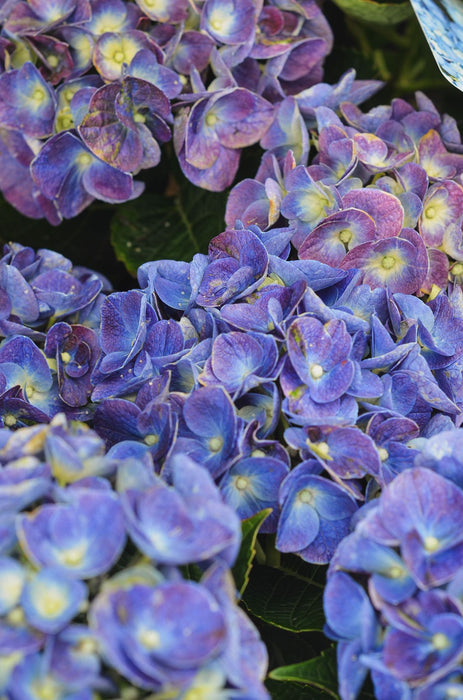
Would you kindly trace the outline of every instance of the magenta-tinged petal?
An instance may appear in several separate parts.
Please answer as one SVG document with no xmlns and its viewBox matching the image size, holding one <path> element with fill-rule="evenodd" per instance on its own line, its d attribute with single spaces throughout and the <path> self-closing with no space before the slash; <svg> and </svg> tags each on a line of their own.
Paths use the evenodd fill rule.
<svg viewBox="0 0 463 700">
<path fill-rule="evenodd" d="M 162 55 L 160 49 L 150 37 L 142 31 L 136 30 L 130 30 L 128 31 L 119 33 L 106 31 L 99 37 L 94 50 L 93 59 L 94 66 L 103 78 L 108 81 L 121 79 L 123 63 L 129 65 L 137 53 L 141 50 L 146 49 L 152 52 L 162 61 Z"/>
<path fill-rule="evenodd" d="M 48 2 L 33 0 L 28 0 L 28 2 L 17 2 L 10 13 L 5 24 L 7 31 L 17 35 L 28 34 L 37 34 L 40 32 L 48 31 L 66 20 L 72 21 L 72 16 L 76 9 L 76 5 L 80 5 L 82 9 L 80 16 L 77 12 L 77 21 L 87 19 L 90 14 L 90 8 L 87 2 L 76 3 L 76 0 L 48 0 Z"/>
<path fill-rule="evenodd" d="M 76 215 L 95 198 L 110 202 L 125 201 L 133 196 L 133 182 L 131 176 L 108 165 L 94 156 L 72 132 L 61 132 L 49 140 L 31 164 L 32 176 L 43 194 L 56 202 L 61 213 L 66 219 Z"/>
<path fill-rule="evenodd" d="M 419 230 L 426 245 L 435 248 L 439 247 L 442 243 L 447 228 L 461 217 L 463 210 L 463 187 L 450 180 L 445 180 L 430 187 L 423 202 L 423 211 L 419 220 Z"/>
<path fill-rule="evenodd" d="M 435 179 L 442 179 L 451 178 L 455 175 L 463 172 L 463 154 L 449 153 L 445 147 L 437 131 L 430 129 L 420 140 L 418 146 L 418 155 L 420 167 L 423 167 L 429 177 Z"/>
<path fill-rule="evenodd" d="M 355 154 L 363 164 L 382 170 L 389 165 L 388 160 L 389 150 L 385 142 L 373 134 L 367 133 L 354 134 Z"/>
<path fill-rule="evenodd" d="M 331 215 L 315 227 L 303 242 L 298 252 L 299 259 L 313 259 L 337 267 L 348 251 L 359 245 L 375 238 L 376 226 L 371 216 L 359 209 L 349 208 Z"/>
<path fill-rule="evenodd" d="M 185 132 L 185 157 L 187 162 L 197 168 L 204 169 L 212 166 L 221 152 L 221 148 L 238 149 L 252 144 L 259 140 L 270 125 L 273 117 L 273 107 L 267 101 L 243 88 L 234 88 L 215 95 L 211 98 L 199 100 L 194 106 L 186 119 Z"/>
<path fill-rule="evenodd" d="M 220 146 L 217 158 L 211 167 L 201 169 L 190 164 L 185 157 L 185 149 L 183 148 L 178 154 L 179 163 L 185 176 L 193 183 L 209 191 L 220 192 L 232 184 L 238 169 L 241 151 L 237 149 L 231 149 Z"/>
<path fill-rule="evenodd" d="M 363 273 L 363 282 L 367 283 L 372 288 L 387 286 L 392 292 L 401 292 L 410 295 L 419 289 L 427 274 L 427 257 L 425 262 L 418 242 L 415 238 L 411 241 L 403 237 L 394 237 L 360 245 L 350 251 L 341 262 L 340 267 L 344 269 L 359 268 Z M 412 232 L 417 236 L 416 232 Z"/>
<path fill-rule="evenodd" d="M 29 162 L 33 159 L 33 154 L 20 132 L 0 128 L 0 188 L 5 199 L 20 212 L 26 216 L 37 219 L 41 218 L 46 215 L 38 196 L 39 192 L 30 175 Z M 57 220 L 49 223 L 58 224 Z"/>
<path fill-rule="evenodd" d="M 40 72 L 47 82 L 55 85 L 71 76 L 73 69 L 73 60 L 67 43 L 51 37 L 40 35 L 29 39 L 31 45 L 41 61 Z"/>
<path fill-rule="evenodd" d="M 403 225 L 404 214 L 402 206 L 398 198 L 391 194 L 375 188 L 353 189 L 344 196 L 342 201 L 345 208 L 352 207 L 362 210 L 369 214 L 375 222 L 376 226 L 377 238 L 387 238 L 399 235 Z"/>
<path fill-rule="evenodd" d="M 187 118 L 185 134 L 185 157 L 187 162 L 196 168 L 204 169 L 213 166 L 221 150 L 221 146 L 212 124 L 210 124 L 206 114 L 208 103 L 208 99 L 201 99 L 193 107 Z"/>
<path fill-rule="evenodd" d="M 424 281 L 421 286 L 421 289 L 426 293 L 430 293 L 432 289 L 433 285 L 441 289 L 446 289 L 448 280 L 449 270 L 449 260 L 445 252 L 434 248 L 427 248 L 428 262 L 428 272 Z"/>
<path fill-rule="evenodd" d="M 248 41 L 252 37 L 255 30 L 256 14 L 256 4 L 251 0 L 206 0 L 203 6 L 201 18 L 201 29 L 206 32 L 217 41 L 223 44 L 242 44 Z"/>
<path fill-rule="evenodd" d="M 192 30 L 188 30 L 182 33 L 180 40 L 174 50 L 171 60 L 171 65 L 177 72 L 188 76 L 193 67 L 201 72 L 208 64 L 212 49 L 216 44 L 208 35 Z"/>
<path fill-rule="evenodd" d="M 287 53 L 283 67 L 279 73 L 279 79 L 288 82 L 296 81 L 307 76 L 313 68 L 315 68 L 324 57 L 328 51 L 328 46 L 324 39 L 316 38 L 308 38 L 300 41 Z M 299 86 L 296 92 L 300 92 L 302 89 L 310 87 L 310 85 Z M 270 59 L 269 63 L 279 60 L 278 59 Z M 293 90 L 288 92 L 293 95 Z"/>
<path fill-rule="evenodd" d="M 63 132 L 51 138 L 43 147 L 31 164 L 31 170 L 33 178 L 40 188 L 41 192 L 47 197 L 51 199 L 56 198 L 65 179 L 68 173 L 74 166 L 74 162 L 79 163 L 79 157 L 84 153 L 89 153 L 77 137 L 69 132 Z M 89 154 L 90 160 L 92 156 Z"/>
<path fill-rule="evenodd" d="M 104 86 L 96 91 L 92 97 L 88 106 L 88 110 L 79 128 L 79 133 L 86 144 L 96 156 L 126 171 L 133 170 L 141 158 L 141 145 L 131 143 L 130 134 L 127 134 L 127 130 L 117 117 L 115 109 L 115 101 L 120 89 L 120 84 L 116 82 Z M 126 161 L 124 151 L 121 159 L 120 150 L 124 145 L 125 137 L 129 137 L 129 162 Z"/>
<path fill-rule="evenodd" d="M 270 203 L 266 195 L 264 184 L 248 178 L 238 183 L 231 191 L 227 201 L 225 219 L 227 226 L 232 227 L 238 218 L 246 226 L 254 223 L 263 229 L 267 228 L 268 223 Z"/>
<path fill-rule="evenodd" d="M 48 137 L 52 132 L 56 105 L 54 95 L 52 90 L 32 63 L 26 62 L 20 69 L 8 71 L 0 75 L 0 125 L 12 129 L 19 129 L 26 135 L 39 138 Z"/>
<path fill-rule="evenodd" d="M 140 8 L 149 18 L 158 22 L 167 23 L 178 23 L 187 18 L 189 5 L 188 0 L 156 0 L 156 2 L 145 0 L 136 0 L 137 4 Z"/>
<path fill-rule="evenodd" d="M 170 139 L 170 131 L 165 123 L 155 112 L 170 113 L 169 102 L 162 92 L 148 82 L 132 78 L 125 78 L 122 84 L 112 83 L 97 90 L 91 98 L 87 112 L 79 128 L 79 132 L 88 147 L 100 158 L 109 164 L 125 172 L 137 171 L 143 167 L 154 167 L 160 161 L 160 150 L 158 144 L 149 127 L 164 141 Z"/>
<path fill-rule="evenodd" d="M 159 62 L 156 55 L 150 51 L 143 49 L 136 54 L 131 63 L 127 72 L 131 76 L 148 82 L 155 86 L 170 99 L 176 97 L 183 90 L 183 85 L 177 73 L 163 65 Z"/>
<path fill-rule="evenodd" d="M 272 122 L 274 113 L 274 108 L 269 102 L 258 95 L 252 93 L 244 88 L 235 88 L 229 93 L 219 97 L 207 112 L 206 123 L 212 116 L 215 120 L 214 127 L 220 142 L 224 146 L 232 148 L 242 148 L 253 144 L 262 138 Z"/>
<path fill-rule="evenodd" d="M 411 162 L 404 165 L 397 171 L 397 175 L 398 179 L 405 191 L 414 193 L 422 200 L 426 193 L 428 186 L 428 178 L 425 170 L 416 163 Z"/>
</svg>

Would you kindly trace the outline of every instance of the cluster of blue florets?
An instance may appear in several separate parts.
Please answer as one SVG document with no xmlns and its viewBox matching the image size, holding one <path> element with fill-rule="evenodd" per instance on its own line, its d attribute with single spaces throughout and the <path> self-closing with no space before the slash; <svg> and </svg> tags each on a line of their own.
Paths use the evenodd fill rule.
<svg viewBox="0 0 463 700">
<path fill-rule="evenodd" d="M 337 641 L 341 698 L 355 699 L 369 671 L 379 700 L 436 700 L 462 695 L 463 624 L 460 522 L 463 516 L 463 243 L 463 145 L 455 122 L 418 93 L 416 109 L 401 99 L 363 114 L 357 105 L 379 88 L 375 81 L 357 81 L 350 70 L 334 86 L 321 83 L 321 64 L 332 42 L 329 29 L 315 2 L 223 2 L 80 0 L 57 2 L 0 0 L 0 190 L 22 213 L 56 222 L 77 214 L 95 198 L 123 202 L 142 191 L 132 175 L 159 162 L 160 144 L 172 137 L 183 173 L 202 188 L 223 189 L 233 182 L 242 148 L 259 141 L 265 152 L 255 177 L 236 184 L 227 200 L 226 229 L 189 263 L 163 259 L 140 266 L 137 289 L 114 293 L 106 278 L 53 252 L 8 244 L 0 261 L 0 632 L 0 692 L 13 700 L 30 697 L 90 700 L 92 693 L 123 694 L 126 684 L 177 699 L 265 699 L 266 651 L 254 626 L 239 607 L 231 572 L 241 543 L 241 521 L 269 509 L 260 531 L 275 536 L 276 548 L 315 564 L 329 564 L 325 599 L 326 635 Z"/>
<path fill-rule="evenodd" d="M 299 99 L 321 81 L 323 60 L 332 47 L 332 32 L 316 1 L 208 0 L 201 2 L 174 0 L 128 2 L 121 0 L 1 0 L 0 13 L 0 189 L 9 202 L 28 217 L 46 217 L 53 224 L 76 215 L 95 199 L 118 203 L 140 195 L 144 183 L 132 180 L 139 171 L 159 165 L 162 145 L 172 137 L 179 162 L 188 179 L 206 189 L 221 191 L 233 182 L 242 149 L 261 140 L 273 123 L 278 131 L 277 105 L 286 106 L 288 120 Z"/>
<path fill-rule="evenodd" d="M 80 699 L 90 697 L 92 690 L 126 682 L 181 698 L 202 684 L 216 697 L 265 697 L 266 653 L 253 626 L 238 607 L 231 571 L 240 546 L 240 521 L 271 508 L 261 532 L 275 534 L 277 550 L 298 554 L 307 562 L 330 565 L 326 594 L 327 634 L 339 640 L 341 697 L 354 698 L 369 668 L 382 698 L 391 684 L 422 700 L 443 683 L 455 683 L 462 626 L 458 597 L 460 536 L 455 524 L 460 516 L 463 383 L 463 292 L 451 278 L 446 288 L 420 297 L 363 282 L 362 271 L 291 256 L 294 226 L 263 229 L 239 224 L 212 239 L 207 255 L 197 254 L 190 263 L 164 260 L 143 264 L 138 272 L 139 289 L 112 293 L 105 278 L 53 252 L 9 244 L 0 262 L 1 300 L 0 332 L 1 478 L 2 655 L 6 655 L 3 689 L 16 699 L 15 690 L 33 683 Z M 410 639 L 432 660 L 412 668 L 394 648 Z M 198 583 L 184 580 L 184 565 L 196 564 L 203 573 Z"/>
</svg>

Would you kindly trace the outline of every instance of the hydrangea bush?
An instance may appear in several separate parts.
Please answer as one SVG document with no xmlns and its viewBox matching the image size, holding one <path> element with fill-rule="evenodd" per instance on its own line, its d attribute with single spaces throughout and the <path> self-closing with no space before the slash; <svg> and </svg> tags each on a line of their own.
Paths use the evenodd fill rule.
<svg viewBox="0 0 463 700">
<path fill-rule="evenodd" d="M 274 120 L 275 109 L 290 96 L 312 88 L 322 78 L 322 63 L 332 44 L 332 32 L 315 0 L 264 2 L 260 0 L 208 0 L 196 3 L 185 0 L 123 2 L 119 0 L 16 1 L 4 0 L 0 5 L 0 170 L 0 188 L 7 200 L 22 213 L 35 218 L 45 217 L 53 224 L 75 216 L 96 199 L 116 204 L 138 196 L 143 190 L 143 183 L 132 179 L 140 171 L 157 166 L 161 158 L 160 145 L 173 138 L 178 161 L 188 180 L 204 188 L 220 192 L 234 181 L 242 149 L 261 140 Z"/>
<path fill-rule="evenodd" d="M 359 80 L 350 68 L 334 83 L 324 82 L 321 66 L 332 45 L 332 30 L 314 0 L 168 2 L 99 0 L 0 0 L 0 190 L 20 213 L 55 224 L 76 216 L 95 199 L 117 204 L 141 195 L 144 185 L 132 177 L 159 164 L 170 138 L 182 173 L 194 185 L 213 191 L 229 188 L 224 218 L 205 250 L 180 261 L 166 256 L 142 263 L 130 290 L 114 291 L 106 276 L 49 247 L 7 242 L 0 263 L 0 692 L 7 700 L 136 700 L 249 700 L 338 697 L 342 700 L 439 700 L 463 695 L 463 583 L 461 522 L 463 517 L 463 147 L 457 122 L 418 90 L 413 101 L 396 96 L 386 105 L 360 108 L 383 84 L 378 80 Z M 241 152 L 259 141 L 261 151 L 253 172 L 235 183 Z"/>
</svg>

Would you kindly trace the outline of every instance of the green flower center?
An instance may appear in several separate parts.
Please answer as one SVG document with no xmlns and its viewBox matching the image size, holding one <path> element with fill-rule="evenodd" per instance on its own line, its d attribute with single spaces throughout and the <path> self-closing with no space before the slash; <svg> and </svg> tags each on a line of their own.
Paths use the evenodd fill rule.
<svg viewBox="0 0 463 700">
<path fill-rule="evenodd" d="M 57 129 L 61 131 L 67 130 L 73 127 L 74 126 L 74 122 L 71 114 L 62 114 L 57 117 Z"/>
<path fill-rule="evenodd" d="M 209 444 L 209 450 L 212 452 L 217 453 L 222 449 L 223 445 L 223 439 L 220 437 L 214 437 L 209 440 L 208 446 Z"/>
<path fill-rule="evenodd" d="M 125 56 L 124 52 L 119 50 L 120 51 L 116 51 L 113 56 L 113 60 L 117 63 L 122 64 L 125 58 Z"/>
<path fill-rule="evenodd" d="M 151 446 L 156 445 L 159 440 L 159 436 L 155 434 L 149 434 L 144 437 L 144 441 L 146 445 Z"/>
<path fill-rule="evenodd" d="M 90 154 L 85 152 L 76 157 L 76 161 L 79 166 L 85 167 L 90 165 L 92 161 L 92 158 Z"/>
<path fill-rule="evenodd" d="M 306 488 L 300 491 L 297 498 L 301 503 L 310 505 L 313 504 L 314 499 L 314 495 L 311 489 Z"/>
<path fill-rule="evenodd" d="M 441 633 L 435 633 L 432 638 L 432 643 L 433 647 L 437 650 L 443 650 L 447 649 L 450 645 L 450 640 L 445 634 Z"/>
<path fill-rule="evenodd" d="M 339 239 L 342 243 L 347 244 L 351 241 L 353 235 L 351 231 L 347 229 L 344 229 L 340 231 L 339 235 Z"/>
<path fill-rule="evenodd" d="M 382 258 L 381 263 L 381 265 L 384 269 L 389 270 L 396 266 L 396 259 L 391 255 L 386 255 Z"/>
<path fill-rule="evenodd" d="M 39 87 L 34 90 L 32 94 L 32 100 L 38 103 L 42 103 L 46 96 L 46 93 L 44 89 Z"/>
<path fill-rule="evenodd" d="M 430 536 L 425 537 L 424 542 L 423 542 L 425 550 L 430 553 L 437 551 L 439 549 L 440 543 L 438 539 L 434 536 L 430 535 Z"/>
</svg>

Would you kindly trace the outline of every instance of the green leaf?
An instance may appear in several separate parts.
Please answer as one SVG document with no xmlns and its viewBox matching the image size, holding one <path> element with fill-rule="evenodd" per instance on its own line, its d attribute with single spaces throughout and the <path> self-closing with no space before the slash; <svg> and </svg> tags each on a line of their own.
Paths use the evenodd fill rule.
<svg viewBox="0 0 463 700">
<path fill-rule="evenodd" d="M 199 582 L 203 574 L 203 572 L 200 567 L 196 564 L 188 564 L 179 567 L 181 571 L 184 578 L 190 581 Z"/>
<path fill-rule="evenodd" d="M 323 589 L 309 580 L 266 566 L 258 566 L 253 569 L 242 601 L 250 613 L 270 624 L 283 629 L 295 632 L 322 631 L 325 621 L 322 601 Z"/>
<path fill-rule="evenodd" d="M 271 671 L 269 675 L 271 679 L 278 681 L 287 681 L 293 683 L 302 683 L 325 693 L 328 697 L 338 699 L 337 687 L 338 689 L 336 655 L 335 646 L 321 653 L 320 656 L 301 663 L 280 667 Z M 317 697 L 323 698 L 323 695 Z"/>
<path fill-rule="evenodd" d="M 312 687 L 298 683 L 288 682 L 281 682 L 268 679 L 265 684 L 270 693 L 273 700 L 333 700 L 333 697 L 339 697 L 337 695 L 333 696 L 332 692 L 326 692 L 318 688 Z"/>
<path fill-rule="evenodd" d="M 272 511 L 270 507 L 257 513 L 253 516 L 242 521 L 242 539 L 240 551 L 232 571 L 237 589 L 241 595 L 247 586 L 252 565 L 256 552 L 256 540 L 259 529 L 264 521 Z"/>
<path fill-rule="evenodd" d="M 412 13 L 412 9 L 409 2 L 392 2 L 373 0 L 334 0 L 337 5 L 347 14 L 366 22 L 380 24 L 393 24 L 401 22 L 408 18 Z"/>
<path fill-rule="evenodd" d="M 111 241 L 118 259 L 125 264 L 130 273 L 135 274 L 138 267 L 145 262 L 158 259 L 170 259 L 190 261 L 194 254 L 199 252 L 206 253 L 209 241 L 225 229 L 224 218 L 227 194 L 223 193 L 214 193 L 206 191 L 192 185 L 186 181 L 182 181 L 178 193 L 173 196 L 167 196 L 157 193 L 147 193 L 135 200 L 118 206 L 111 223 Z"/>
<path fill-rule="evenodd" d="M 73 219 L 63 221 L 59 226 L 53 226 L 44 219 L 31 219 L 18 212 L 0 194 L 0 245 L 13 241 L 18 242 L 25 246 L 30 246 L 35 250 L 46 248 L 54 250 L 69 258 L 74 265 L 83 265 L 106 275 L 116 289 L 133 288 L 133 280 L 128 274 L 126 269 L 116 259 L 111 248 L 109 226 L 110 218 L 117 206 L 97 201 Z"/>
</svg>

